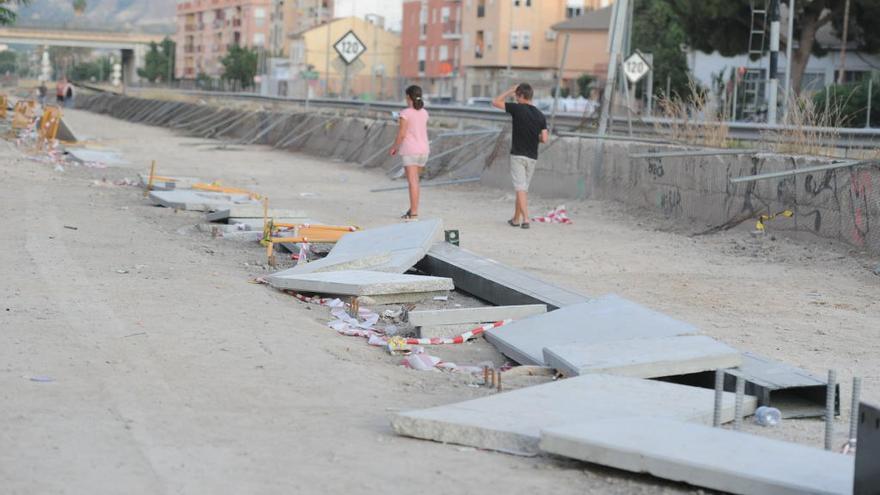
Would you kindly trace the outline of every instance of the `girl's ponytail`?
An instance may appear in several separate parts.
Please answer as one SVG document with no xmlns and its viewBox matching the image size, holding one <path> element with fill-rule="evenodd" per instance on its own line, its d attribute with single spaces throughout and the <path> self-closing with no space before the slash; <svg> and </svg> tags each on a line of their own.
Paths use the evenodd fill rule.
<svg viewBox="0 0 880 495">
<path fill-rule="evenodd" d="M 405 92 L 411 99 L 413 103 L 413 108 L 417 110 L 424 108 L 424 103 L 422 91 L 421 87 L 417 85 L 412 85 L 407 88 Z"/>
</svg>

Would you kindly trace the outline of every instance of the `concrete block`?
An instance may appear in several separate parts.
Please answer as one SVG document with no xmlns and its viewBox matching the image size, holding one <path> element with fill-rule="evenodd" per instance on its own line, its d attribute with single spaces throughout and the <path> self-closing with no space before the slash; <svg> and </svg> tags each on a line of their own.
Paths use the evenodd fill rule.
<svg viewBox="0 0 880 495">
<path fill-rule="evenodd" d="M 597 373 L 524 388 L 450 405 L 396 414 L 391 419 L 392 428 L 400 435 L 524 455 L 537 455 L 540 431 L 557 426 L 624 417 L 640 417 L 649 416 L 712 424 L 714 391 L 664 382 L 598 374 Z M 725 393 L 722 410 L 723 421 L 732 421 L 734 414 L 735 394 Z M 755 398 L 745 397 L 745 412 L 752 413 L 755 407 Z"/>
<path fill-rule="evenodd" d="M 221 222 L 233 218 L 243 219 L 245 218 L 258 219 L 262 222 L 264 215 L 263 206 L 240 206 L 234 205 L 222 210 L 218 210 L 207 214 L 206 219 L 211 222 Z M 287 222 L 287 220 L 299 219 L 299 224 L 309 216 L 303 211 L 270 208 L 268 212 L 269 218 L 275 219 L 275 221 L 289 223 L 295 223 L 298 221 Z"/>
<path fill-rule="evenodd" d="M 417 267 L 427 273 L 452 278 L 458 288 L 488 302 L 498 305 L 511 305 L 544 304 L 551 310 L 570 305 L 589 301 L 588 297 L 549 283 L 525 271 L 513 268 L 493 260 L 445 242 L 440 242 L 433 245 Z"/>
<path fill-rule="evenodd" d="M 566 376 L 574 376 L 592 373 L 603 373 L 642 378 L 653 378 L 687 374 L 711 370 L 731 368 L 738 366 L 742 363 L 742 357 L 739 351 L 707 336 L 675 336 L 673 337 L 637 339 L 594 343 L 578 343 L 547 347 L 543 351 L 545 363 Z"/>
<path fill-rule="evenodd" d="M 259 230 L 262 232 L 264 225 L 263 218 L 242 218 L 232 217 L 225 220 L 226 224 L 234 225 L 239 224 L 245 225 L 252 230 Z M 310 219 L 306 218 L 276 218 L 276 222 L 293 223 L 311 223 Z M 221 225 L 224 223 L 215 223 L 215 225 Z"/>
<path fill-rule="evenodd" d="M 361 296 L 374 296 L 407 293 L 446 291 L 454 289 L 452 280 L 447 278 L 356 270 L 302 274 L 272 275 L 267 278 L 268 283 L 274 287 L 281 289 L 326 294 Z"/>
<path fill-rule="evenodd" d="M 237 204 L 248 204 L 255 205 L 259 203 L 246 195 L 237 195 L 207 192 L 200 192 L 189 190 L 171 190 L 167 191 L 151 191 L 149 197 L 155 204 L 171 208 L 198 211 L 211 211 L 230 207 Z"/>
<path fill-rule="evenodd" d="M 540 445 L 541 451 L 637 473 L 648 473 L 657 477 L 721 491 L 745 495 L 812 494 L 852 494 L 854 463 L 852 457 L 814 448 L 744 433 L 663 418 L 620 418 L 551 427 L 542 431 Z"/>
<path fill-rule="evenodd" d="M 325 258 L 292 268 L 276 274 L 280 276 L 323 272 L 333 270 L 341 263 L 350 264 L 356 258 L 365 258 L 365 269 L 376 271 L 394 273 L 404 273 L 414 266 L 425 254 L 442 228 L 442 222 L 436 218 L 417 222 L 403 223 L 349 233 L 342 237 Z M 376 260 L 379 255 L 389 255 L 389 261 L 366 263 L 367 257 Z"/>
<path fill-rule="evenodd" d="M 495 322 L 508 319 L 518 319 L 539 314 L 547 313 L 547 305 L 539 304 L 534 305 L 498 306 L 436 310 L 410 311 L 408 315 L 408 321 L 414 326 L 443 325 Z"/>
<path fill-rule="evenodd" d="M 615 295 L 610 294 L 588 302 L 569 306 L 541 315 L 529 317 L 489 331 L 485 334 L 487 339 L 503 353 L 523 365 L 545 365 L 543 348 L 580 344 L 598 344 L 615 341 L 643 338 L 653 338 L 697 334 L 697 329 L 690 325 L 644 307 Z"/>
<path fill-rule="evenodd" d="M 429 325 L 416 327 L 416 332 L 419 338 L 453 338 L 472 330 L 479 325 L 472 323 L 470 324 Z"/>
</svg>

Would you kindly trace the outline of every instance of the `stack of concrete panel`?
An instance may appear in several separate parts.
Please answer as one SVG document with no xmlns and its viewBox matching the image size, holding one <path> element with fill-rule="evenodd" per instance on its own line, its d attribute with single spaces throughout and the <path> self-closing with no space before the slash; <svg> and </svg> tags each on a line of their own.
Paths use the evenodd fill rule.
<svg viewBox="0 0 880 495">
<path fill-rule="evenodd" d="M 271 278 L 269 283 L 276 288 L 300 292 L 359 297 L 371 303 L 382 304 L 415 302 L 446 293 L 454 288 L 452 280 L 447 278 L 358 270 L 349 270 L 302 274 L 275 275 Z"/>
<path fill-rule="evenodd" d="M 398 434 L 417 438 L 526 455 L 537 454 L 540 432 L 549 428 L 588 421 L 633 417 L 656 417 L 712 424 L 714 391 L 705 389 L 663 382 L 608 375 L 594 374 L 524 388 L 455 404 L 396 414 L 391 419 L 392 426 Z M 722 419 L 727 422 L 733 420 L 735 396 L 726 392 L 723 398 Z M 755 399 L 747 396 L 744 403 L 746 414 L 754 411 Z"/>
<path fill-rule="evenodd" d="M 485 337 L 503 353 L 521 364 L 536 365 L 546 365 L 544 358 L 544 348 L 554 348 L 579 344 L 597 344 L 625 340 L 666 337 L 697 334 L 697 328 L 614 295 L 607 295 L 589 302 L 572 305 L 544 314 L 523 319 L 487 332 Z"/>
<path fill-rule="evenodd" d="M 541 431 L 540 449 L 545 452 L 637 473 L 648 473 L 658 477 L 727 492 L 747 495 L 756 494 L 788 494 L 803 493 L 849 495 L 853 493 L 854 462 L 852 457 L 818 449 L 734 431 L 671 420 L 663 417 L 618 417 L 605 420 L 576 423 L 547 428 Z"/>
<path fill-rule="evenodd" d="M 546 364 L 566 376 L 573 376 L 592 373 L 604 373 L 642 378 L 664 377 L 737 367 L 742 363 L 742 356 L 739 351 L 707 336 L 694 336 L 686 335 L 672 337 L 619 340 L 597 343 L 585 342 L 545 347 L 543 351 Z"/>
<path fill-rule="evenodd" d="M 262 230 L 264 222 L 264 211 L 262 206 L 246 205 L 231 205 L 230 207 L 210 212 L 206 214 L 206 220 L 210 222 L 215 222 L 233 224 L 243 224 L 253 229 L 258 229 Z M 267 216 L 275 222 L 296 224 L 313 223 L 305 212 L 295 210 L 277 209 L 269 209 Z"/>
<path fill-rule="evenodd" d="M 269 276 L 269 281 L 276 277 L 290 275 L 297 275 L 335 270 L 340 263 L 349 266 L 361 259 L 364 263 L 358 269 L 394 273 L 404 273 L 413 267 L 425 254 L 442 228 L 441 220 L 429 219 L 424 221 L 397 224 L 354 232 L 342 237 L 325 258 L 297 266 Z"/>
<path fill-rule="evenodd" d="M 152 185 L 152 190 L 190 189 L 196 183 L 204 182 L 200 178 L 175 176 L 176 177 L 166 177 L 160 180 L 159 180 L 154 177 Z M 138 174 L 142 186 L 146 188 L 150 184 L 149 174 L 143 174 Z M 166 179 L 174 179 L 172 180 L 164 180 Z"/>
<path fill-rule="evenodd" d="M 232 194 L 186 190 L 169 190 L 165 191 L 151 191 L 149 197 L 156 205 L 177 209 L 199 211 L 212 211 L 229 208 L 236 205 L 259 205 L 259 202 L 244 194 Z"/>
</svg>

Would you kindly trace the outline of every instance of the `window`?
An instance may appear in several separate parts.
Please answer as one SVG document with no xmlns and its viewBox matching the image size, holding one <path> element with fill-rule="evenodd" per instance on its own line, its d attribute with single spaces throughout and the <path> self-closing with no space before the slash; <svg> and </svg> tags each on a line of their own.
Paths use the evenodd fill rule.
<svg viewBox="0 0 880 495">
<path fill-rule="evenodd" d="M 530 50 L 531 34 L 528 32 L 523 32 L 521 33 L 520 33 L 522 41 L 522 49 L 525 50 Z"/>
<path fill-rule="evenodd" d="M 449 59 L 449 55 L 448 46 L 442 44 L 439 48 L 439 52 L 438 59 L 441 61 L 448 61 Z"/>
<path fill-rule="evenodd" d="M 255 23 L 256 27 L 262 27 L 265 23 L 266 12 L 264 8 L 255 8 L 254 11 L 254 15 Z"/>
<path fill-rule="evenodd" d="M 450 18 L 450 8 L 448 7 L 443 7 L 441 10 L 441 16 L 442 22 L 446 23 L 449 22 Z"/>
<path fill-rule="evenodd" d="M 476 35 L 474 51 L 475 55 L 475 58 L 481 59 L 483 56 L 485 48 L 484 31 L 477 31 Z"/>
<path fill-rule="evenodd" d="M 519 33 L 514 31 L 510 33 L 510 43 L 511 49 L 515 50 L 519 48 Z"/>
<path fill-rule="evenodd" d="M 485 42 L 486 50 L 488 51 L 492 50 L 493 46 L 493 35 L 491 31 L 486 31 L 485 36 Z"/>
<path fill-rule="evenodd" d="M 418 46 L 418 58 L 419 72 L 425 72 L 426 59 L 425 61 L 426 55 L 426 46 Z"/>
<path fill-rule="evenodd" d="M 423 6 L 420 11 L 419 17 L 420 31 L 420 37 L 425 37 L 427 32 L 428 12 L 427 7 Z"/>
<path fill-rule="evenodd" d="M 263 33 L 255 33 L 253 39 L 253 41 L 254 45 L 259 46 L 263 46 L 265 43 L 265 34 Z"/>
<path fill-rule="evenodd" d="M 477 17 L 480 18 L 485 17 L 485 0 L 478 0 L 477 3 Z"/>
<path fill-rule="evenodd" d="M 521 2 L 521 0 L 514 0 L 513 3 L 514 7 L 519 7 Z"/>
<path fill-rule="evenodd" d="M 530 1 L 532 0 L 525 0 L 525 6 L 527 7 L 531 7 L 532 2 Z"/>
<path fill-rule="evenodd" d="M 472 93 L 473 97 L 480 97 L 481 95 L 481 86 L 476 84 L 472 86 Z"/>
</svg>

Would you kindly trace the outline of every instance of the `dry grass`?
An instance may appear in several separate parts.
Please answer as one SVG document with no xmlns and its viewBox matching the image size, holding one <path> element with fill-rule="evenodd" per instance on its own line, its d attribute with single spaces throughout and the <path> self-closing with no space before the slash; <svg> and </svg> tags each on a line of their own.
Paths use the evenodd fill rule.
<svg viewBox="0 0 880 495">
<path fill-rule="evenodd" d="M 775 152 L 822 156 L 833 156 L 841 151 L 836 146 L 828 146 L 828 142 L 837 142 L 840 137 L 839 128 L 843 126 L 845 118 L 842 114 L 843 104 L 836 103 L 829 105 L 829 109 L 818 108 L 813 98 L 806 96 L 800 96 L 790 99 L 788 113 L 785 123 L 788 127 L 775 131 L 767 132 L 766 137 Z"/>
<path fill-rule="evenodd" d="M 689 85 L 689 95 L 683 98 L 678 95 L 662 95 L 658 101 L 658 107 L 660 114 L 667 122 L 654 124 L 659 134 L 668 136 L 671 140 L 685 144 L 722 148 L 729 147 L 729 128 L 727 122 L 729 116 L 725 110 L 720 111 L 714 108 L 710 101 L 708 92 L 701 89 L 692 79 Z"/>
</svg>

